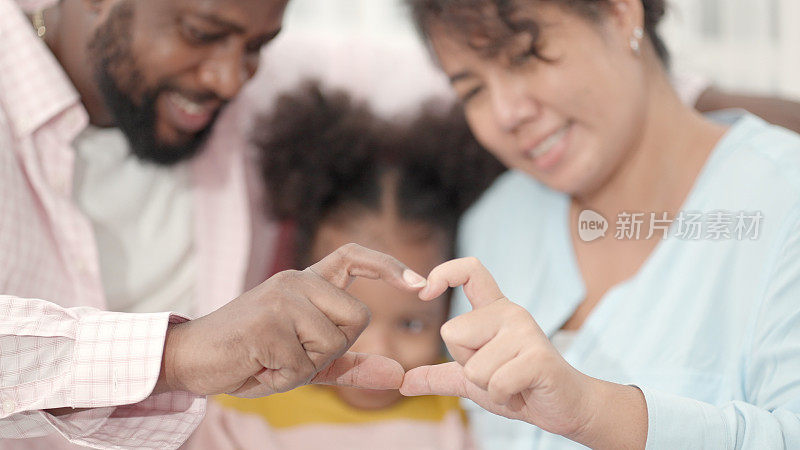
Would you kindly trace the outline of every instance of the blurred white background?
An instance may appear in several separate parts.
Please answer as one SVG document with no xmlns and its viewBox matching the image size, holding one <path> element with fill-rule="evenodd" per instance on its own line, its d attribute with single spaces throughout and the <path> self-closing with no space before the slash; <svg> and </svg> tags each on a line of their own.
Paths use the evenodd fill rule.
<svg viewBox="0 0 800 450">
<path fill-rule="evenodd" d="M 777 94 L 800 99 L 800 27 L 796 23 L 800 18 L 800 0 L 672 0 L 669 15 L 660 29 L 673 54 L 674 67 L 681 72 L 701 75 L 710 78 L 718 86 L 748 92 Z M 333 39 L 364 39 L 381 44 L 418 50 L 420 45 L 406 15 L 402 0 L 292 0 L 286 15 L 285 33 L 301 33 L 321 37 L 329 36 Z"/>
<path fill-rule="evenodd" d="M 771 93 L 800 98 L 800 27 L 796 24 L 800 18 L 800 0 L 672 0 L 672 10 L 662 29 L 664 35 L 674 54 L 674 61 L 677 68 L 695 71 L 710 77 L 720 86 L 767 93 Z"/>
</svg>

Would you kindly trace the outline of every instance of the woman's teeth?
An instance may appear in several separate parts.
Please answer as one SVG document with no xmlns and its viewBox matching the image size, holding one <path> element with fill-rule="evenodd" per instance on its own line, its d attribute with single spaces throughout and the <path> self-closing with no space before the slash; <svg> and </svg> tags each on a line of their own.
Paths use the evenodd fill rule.
<svg viewBox="0 0 800 450">
<path fill-rule="evenodd" d="M 532 158 L 536 158 L 541 156 L 547 153 L 552 150 L 555 145 L 559 143 L 566 134 L 569 128 L 569 125 L 565 125 L 565 126 L 547 138 L 541 143 L 529 152 L 529 154 Z"/>
</svg>

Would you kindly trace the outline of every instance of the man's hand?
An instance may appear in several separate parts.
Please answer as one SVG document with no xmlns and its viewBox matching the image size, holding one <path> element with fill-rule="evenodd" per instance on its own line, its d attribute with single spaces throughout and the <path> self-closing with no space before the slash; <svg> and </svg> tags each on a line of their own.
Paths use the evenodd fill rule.
<svg viewBox="0 0 800 450">
<path fill-rule="evenodd" d="M 637 388 L 607 383 L 584 375 L 567 363 L 553 346 L 528 311 L 505 297 L 486 268 L 476 258 L 465 258 L 441 264 L 428 276 L 428 286 L 420 292 L 420 299 L 428 300 L 439 297 L 448 287 L 462 286 L 474 309 L 442 325 L 441 334 L 455 362 L 415 368 L 406 373 L 400 391 L 405 395 L 448 395 L 469 398 L 492 413 L 529 422 L 547 431 L 562 435 L 593 448 L 643 448 L 647 432 L 647 413 L 643 395 Z"/>
<path fill-rule="evenodd" d="M 349 243 L 304 271 L 288 271 L 277 274 L 257 287 L 212 313 L 196 320 L 171 326 L 167 335 L 160 379 L 155 391 L 183 390 L 202 395 L 225 393 L 242 397 L 258 397 L 289 390 L 308 383 L 335 384 L 377 389 L 395 389 L 400 386 L 404 372 L 399 363 L 381 356 L 351 353 L 345 353 L 369 323 L 370 314 L 365 305 L 347 293 L 346 289 L 356 277 L 380 279 L 400 289 L 417 290 L 425 286 L 426 280 L 392 257 Z"/>
</svg>

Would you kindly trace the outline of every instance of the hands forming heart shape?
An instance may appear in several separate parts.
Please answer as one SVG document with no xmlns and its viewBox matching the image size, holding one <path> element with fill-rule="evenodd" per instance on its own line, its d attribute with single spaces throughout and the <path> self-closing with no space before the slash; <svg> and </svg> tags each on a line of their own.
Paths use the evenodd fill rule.
<svg viewBox="0 0 800 450">
<path fill-rule="evenodd" d="M 608 426 L 597 415 L 609 399 L 624 401 L 640 414 L 644 399 L 636 387 L 614 385 L 584 375 L 569 365 L 552 345 L 530 314 L 506 298 L 487 269 L 475 258 L 463 258 L 443 263 L 432 271 L 426 280 L 390 256 L 349 243 L 304 271 L 283 271 L 211 314 L 189 322 L 169 326 L 160 377 L 155 391 L 183 390 L 202 395 L 225 393 L 242 397 L 259 397 L 289 390 L 310 383 L 348 386 L 370 389 L 399 389 L 403 395 L 445 395 L 469 398 L 490 412 L 529 423 L 588 445 L 599 446 L 609 434 L 595 432 Z M 406 373 L 398 362 L 384 356 L 347 352 L 369 323 L 370 313 L 365 305 L 345 291 L 356 277 L 382 280 L 400 289 L 418 292 L 421 301 L 437 298 L 449 287 L 462 286 L 474 310 L 445 322 L 440 331 L 454 362 L 415 368 Z"/>
</svg>

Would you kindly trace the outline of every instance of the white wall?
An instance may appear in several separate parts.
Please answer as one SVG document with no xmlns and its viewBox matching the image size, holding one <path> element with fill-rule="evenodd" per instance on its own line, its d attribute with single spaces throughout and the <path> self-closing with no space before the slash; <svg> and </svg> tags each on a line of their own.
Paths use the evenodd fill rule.
<svg viewBox="0 0 800 450">
<path fill-rule="evenodd" d="M 672 0 L 671 10 L 662 30 L 673 52 L 676 67 L 696 71 L 706 75 L 722 86 L 760 92 L 780 94 L 800 98 L 800 17 L 800 0 Z"/>
<path fill-rule="evenodd" d="M 680 71 L 696 72 L 708 77 L 720 86 L 755 92 L 780 94 L 800 98 L 800 0 L 672 0 L 671 10 L 662 28 L 662 33 L 673 52 L 675 65 Z M 396 45 L 413 47 L 417 45 L 413 29 L 407 19 L 401 0 L 291 0 L 286 22 L 286 32 L 311 32 L 341 36 L 358 36 L 377 41 L 389 41 Z"/>
<path fill-rule="evenodd" d="M 402 0 L 290 0 L 284 27 L 287 32 L 301 31 L 318 33 L 323 32 L 338 36 L 359 36 L 380 41 L 388 40 L 398 45 L 417 45 L 415 33 L 406 13 Z"/>
</svg>

